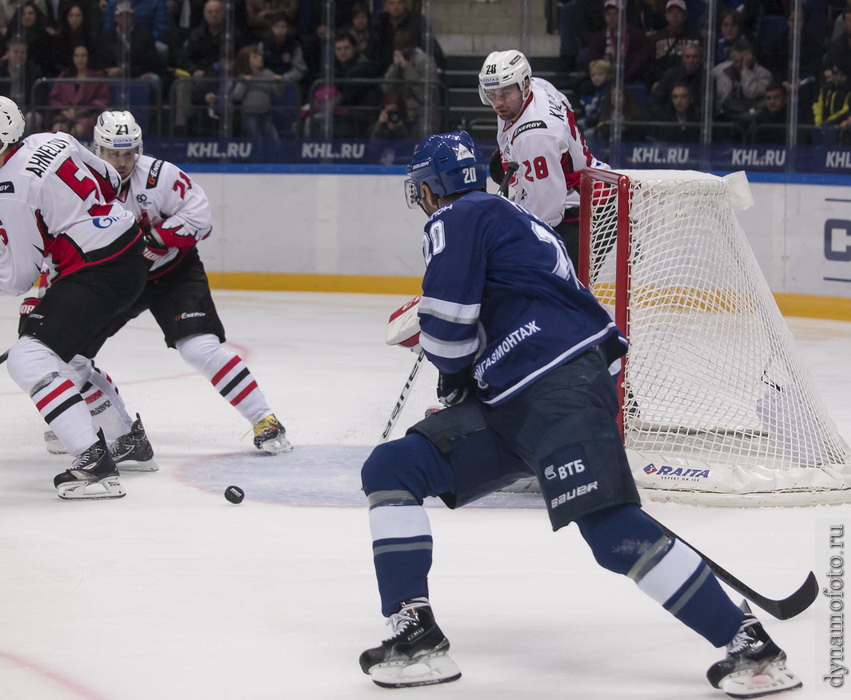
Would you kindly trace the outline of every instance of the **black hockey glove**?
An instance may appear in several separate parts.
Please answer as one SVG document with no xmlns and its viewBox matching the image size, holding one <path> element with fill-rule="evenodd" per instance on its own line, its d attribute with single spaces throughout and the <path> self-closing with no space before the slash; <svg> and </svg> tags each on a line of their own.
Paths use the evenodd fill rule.
<svg viewBox="0 0 851 700">
<path fill-rule="evenodd" d="M 467 398 L 470 393 L 474 391 L 476 385 L 471 373 L 472 368 L 468 367 L 463 370 L 455 373 L 450 374 L 440 373 L 438 378 L 437 395 L 438 400 L 445 406 L 449 407 L 460 403 Z"/>
<path fill-rule="evenodd" d="M 144 233 L 145 248 L 143 255 L 149 262 L 154 263 L 168 252 L 168 247 L 164 244 L 150 232 Z"/>
<path fill-rule="evenodd" d="M 23 332 L 24 327 L 30 315 L 34 310 L 38 304 L 40 300 L 38 297 L 27 297 L 22 302 L 19 308 L 19 319 L 18 332 L 20 336 Z"/>
<path fill-rule="evenodd" d="M 498 147 L 491 156 L 488 165 L 489 173 L 490 177 L 495 184 L 501 185 L 505 173 L 502 161 L 500 149 Z"/>
</svg>

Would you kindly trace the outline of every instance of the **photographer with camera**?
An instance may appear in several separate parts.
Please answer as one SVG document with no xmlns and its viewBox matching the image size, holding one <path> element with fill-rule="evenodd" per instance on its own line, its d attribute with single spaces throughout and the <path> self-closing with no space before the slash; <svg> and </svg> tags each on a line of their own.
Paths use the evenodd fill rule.
<svg viewBox="0 0 851 700">
<path fill-rule="evenodd" d="M 439 101 L 439 92 L 436 81 L 438 77 L 437 67 L 433 58 L 417 46 L 416 37 L 410 32 L 402 29 L 395 31 L 393 61 L 384 76 L 386 82 L 383 87 L 386 95 L 396 91 L 403 96 L 413 134 L 418 135 L 424 127 L 427 133 L 432 133 L 440 130 L 438 107 Z M 426 90 L 430 91 L 432 109 L 430 115 L 424 114 L 424 106 L 426 98 Z"/>
<path fill-rule="evenodd" d="M 410 134 L 407 111 L 404 98 L 399 92 L 389 92 L 384 97 L 381 111 L 377 120 L 370 131 L 370 138 L 377 140 L 405 139 L 410 138 Z"/>
</svg>

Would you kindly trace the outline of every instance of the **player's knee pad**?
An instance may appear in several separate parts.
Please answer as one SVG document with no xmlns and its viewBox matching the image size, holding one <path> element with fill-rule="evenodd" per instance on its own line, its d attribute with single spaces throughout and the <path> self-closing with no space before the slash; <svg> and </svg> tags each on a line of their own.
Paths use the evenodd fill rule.
<svg viewBox="0 0 851 700">
<path fill-rule="evenodd" d="M 215 361 L 218 354 L 223 351 L 222 344 L 214 334 L 199 334 L 178 340 L 175 345 L 184 361 L 198 371 L 203 374 L 208 366 Z"/>
<path fill-rule="evenodd" d="M 7 362 L 7 369 L 11 378 L 21 389 L 30 394 L 38 387 L 58 376 L 68 374 L 68 367 L 58 356 L 55 352 L 38 340 L 30 336 L 22 336 L 9 350 Z"/>
<path fill-rule="evenodd" d="M 445 463 L 445 459 L 431 443 L 420 435 L 412 434 L 403 438 L 378 445 L 368 457 L 361 470 L 362 486 L 372 508 L 378 505 L 421 505 L 426 496 L 434 496 L 453 490 L 451 471 Z"/>
<path fill-rule="evenodd" d="M 638 561 L 649 551 L 656 547 L 661 558 L 670 547 L 670 542 L 659 525 L 647 517 L 638 506 L 630 504 L 593 512 L 577 521 L 582 535 L 590 547 L 597 562 L 606 569 L 625 575 L 629 574 Z"/>
</svg>

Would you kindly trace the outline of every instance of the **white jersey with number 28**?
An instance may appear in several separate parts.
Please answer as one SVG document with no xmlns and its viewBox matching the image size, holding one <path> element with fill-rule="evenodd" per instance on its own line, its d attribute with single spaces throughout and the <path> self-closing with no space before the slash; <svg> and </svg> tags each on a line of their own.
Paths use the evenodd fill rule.
<svg viewBox="0 0 851 700">
<path fill-rule="evenodd" d="M 608 165 L 598 160 L 591 154 L 579 129 L 569 100 L 548 81 L 533 77 L 531 93 L 517 119 L 509 123 L 499 118 L 497 139 L 504 165 L 512 160 L 521 166 L 511 181 L 515 201 L 551 226 L 556 226 L 563 221 L 565 208 L 579 205 L 579 180 L 582 169 L 589 167 L 609 169 Z"/>
</svg>

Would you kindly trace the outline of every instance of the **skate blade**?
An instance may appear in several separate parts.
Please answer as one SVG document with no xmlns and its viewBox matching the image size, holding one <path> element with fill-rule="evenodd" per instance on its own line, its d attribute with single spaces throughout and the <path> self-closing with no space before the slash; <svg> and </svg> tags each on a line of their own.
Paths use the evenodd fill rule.
<svg viewBox="0 0 851 700">
<path fill-rule="evenodd" d="M 754 698 L 796 689 L 802 686 L 802 682 L 786 665 L 785 661 L 776 661 L 768 666 L 760 673 L 754 673 L 752 669 L 733 674 L 722 680 L 719 684 L 719 688 L 733 698 Z"/>
<path fill-rule="evenodd" d="M 113 499 L 125 496 L 126 492 L 122 486 L 117 475 L 104 478 L 99 481 L 90 482 L 82 481 L 77 481 L 62 483 L 57 488 L 57 496 L 64 500 L 80 500 Z"/>
<path fill-rule="evenodd" d="M 461 673 L 454 661 L 445 652 L 417 658 L 413 663 L 400 662 L 383 664 L 379 664 L 369 669 L 369 673 L 374 683 L 381 687 L 390 688 L 410 687 L 443 683 L 454 681 L 461 677 Z"/>
<path fill-rule="evenodd" d="M 129 459 L 120 462 L 116 460 L 116 464 L 119 465 L 120 471 L 135 472 L 149 472 L 158 471 L 159 467 L 156 461 L 152 458 L 144 461 Z"/>
<path fill-rule="evenodd" d="M 281 436 L 267 441 L 261 444 L 259 449 L 269 454 L 280 454 L 287 453 L 293 450 L 293 446 L 286 437 Z"/>
</svg>

